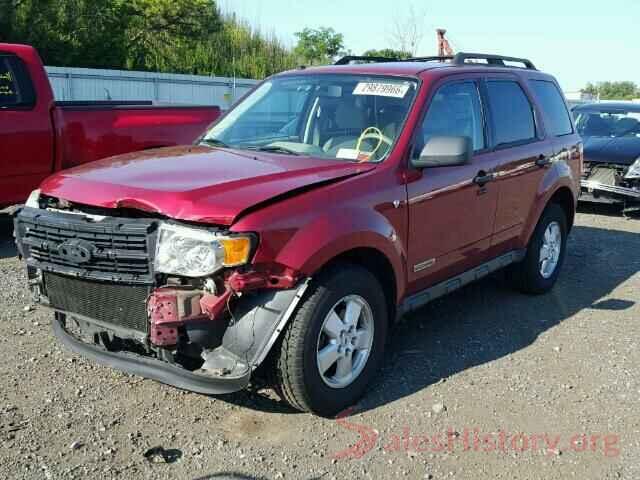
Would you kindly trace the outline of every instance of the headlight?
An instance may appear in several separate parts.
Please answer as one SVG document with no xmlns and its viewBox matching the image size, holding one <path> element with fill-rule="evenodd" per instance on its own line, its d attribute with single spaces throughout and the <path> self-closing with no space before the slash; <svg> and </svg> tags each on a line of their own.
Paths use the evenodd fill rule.
<svg viewBox="0 0 640 480">
<path fill-rule="evenodd" d="M 638 157 L 635 162 L 635 163 L 630 166 L 625 176 L 626 179 L 636 179 L 640 178 L 640 157 Z"/>
<path fill-rule="evenodd" d="M 252 244 L 251 236 L 226 236 L 204 230 L 162 223 L 159 230 L 155 261 L 156 271 L 165 273 L 196 277 L 207 276 L 223 268 L 241 265 L 248 262 Z"/>
<path fill-rule="evenodd" d="M 35 189 L 37 190 L 32 191 L 27 200 L 25 204 L 25 206 L 32 208 L 40 208 L 39 202 L 41 190 L 39 189 Z"/>
</svg>

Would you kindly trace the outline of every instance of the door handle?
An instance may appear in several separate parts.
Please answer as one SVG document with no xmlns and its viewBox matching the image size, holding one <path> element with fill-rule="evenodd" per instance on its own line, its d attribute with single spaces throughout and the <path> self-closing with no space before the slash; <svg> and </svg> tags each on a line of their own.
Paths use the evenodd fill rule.
<svg viewBox="0 0 640 480">
<path fill-rule="evenodd" d="M 545 155 L 541 155 L 536 159 L 535 164 L 539 167 L 545 167 L 551 164 L 552 162 L 551 158 Z"/>
<path fill-rule="evenodd" d="M 483 186 L 488 183 L 494 180 L 495 178 L 494 174 L 490 173 L 486 173 L 485 171 L 480 171 L 477 175 L 473 180 L 474 183 L 480 186 Z"/>
</svg>

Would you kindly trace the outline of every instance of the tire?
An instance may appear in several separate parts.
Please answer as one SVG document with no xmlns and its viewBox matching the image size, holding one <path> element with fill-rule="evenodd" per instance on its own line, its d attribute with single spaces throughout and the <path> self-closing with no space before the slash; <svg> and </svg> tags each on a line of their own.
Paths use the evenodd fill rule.
<svg viewBox="0 0 640 480">
<path fill-rule="evenodd" d="M 380 367 L 383 359 L 388 324 L 386 300 L 379 282 L 368 270 L 354 264 L 340 264 L 323 273 L 313 281 L 307 294 L 285 330 L 278 350 L 274 357 L 275 386 L 280 396 L 294 408 L 326 417 L 332 417 L 357 402 Z M 347 347 L 352 349 L 350 357 L 354 375 L 342 375 L 347 369 L 338 370 L 338 361 L 341 366 L 348 365 L 342 360 L 335 361 L 322 375 L 320 358 L 324 360 L 323 368 L 330 363 L 328 355 L 320 356 L 319 352 L 334 354 L 340 348 L 343 356 L 347 356 Z M 339 337 L 325 333 L 349 328 L 343 323 L 346 317 L 355 318 L 358 306 L 360 308 L 355 327 L 352 332 Z M 340 324 L 334 323 L 335 317 L 328 318 L 331 312 L 337 313 Z M 347 308 L 351 308 L 352 315 L 347 315 Z M 362 348 L 366 344 L 369 348 Z"/>
<path fill-rule="evenodd" d="M 560 205 L 553 203 L 547 206 L 540 219 L 529 242 L 524 260 L 512 266 L 509 272 L 509 277 L 515 288 L 524 293 L 537 295 L 545 293 L 552 289 L 557 280 L 564 262 L 566 251 L 568 232 L 567 216 L 564 210 Z M 553 253 L 553 249 L 548 249 L 543 252 L 542 248 L 545 243 L 545 235 L 549 230 L 556 231 L 555 226 L 559 229 L 560 246 L 557 252 L 557 258 L 553 267 L 553 262 L 543 265 L 543 255 L 548 252 Z"/>
</svg>

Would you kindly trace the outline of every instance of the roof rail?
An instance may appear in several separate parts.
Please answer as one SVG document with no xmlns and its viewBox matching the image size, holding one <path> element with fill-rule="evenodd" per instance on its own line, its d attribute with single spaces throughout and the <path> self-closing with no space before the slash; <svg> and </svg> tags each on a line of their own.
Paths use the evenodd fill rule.
<svg viewBox="0 0 640 480">
<path fill-rule="evenodd" d="M 365 63 L 376 63 L 399 62 L 418 62 L 441 61 L 446 61 L 453 60 L 454 56 L 436 56 L 418 57 L 406 58 L 406 59 L 387 57 L 361 56 L 345 56 L 337 61 L 334 65 L 347 65 L 354 61 L 359 61 Z"/>
<path fill-rule="evenodd" d="M 467 65 L 471 63 L 475 65 L 483 65 L 497 67 L 512 67 L 504 62 L 522 63 L 524 69 L 537 70 L 534 64 L 528 59 L 491 54 L 473 53 L 460 52 L 453 56 L 438 56 L 416 57 L 404 59 L 386 57 L 346 56 L 338 60 L 334 65 L 347 65 L 355 61 L 366 63 L 408 62 L 451 61 L 453 65 Z M 478 63 L 468 62 L 468 60 L 486 60 L 486 63 Z"/>
<path fill-rule="evenodd" d="M 453 63 L 456 65 L 463 65 L 468 64 L 467 60 L 486 60 L 488 66 L 510 67 L 504 62 L 509 62 L 520 63 L 524 65 L 524 68 L 532 70 L 537 70 L 534 64 L 528 59 L 504 56 L 492 54 L 470 53 L 460 52 L 453 57 Z"/>
<path fill-rule="evenodd" d="M 414 57 L 402 60 L 400 61 L 413 62 L 422 62 L 439 61 L 441 62 L 453 60 L 454 56 L 429 56 L 425 57 Z"/>
<path fill-rule="evenodd" d="M 395 58 L 386 57 L 364 56 L 358 56 L 348 55 L 350 56 L 345 56 L 340 59 L 336 61 L 334 65 L 347 65 L 352 62 L 357 61 L 365 63 L 377 63 L 394 62 L 399 60 Z"/>
</svg>

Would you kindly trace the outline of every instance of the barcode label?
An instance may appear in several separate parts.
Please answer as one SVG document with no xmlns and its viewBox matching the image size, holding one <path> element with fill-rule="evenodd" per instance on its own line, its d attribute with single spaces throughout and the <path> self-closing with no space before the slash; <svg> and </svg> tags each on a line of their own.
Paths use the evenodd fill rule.
<svg viewBox="0 0 640 480">
<path fill-rule="evenodd" d="M 353 91 L 353 95 L 368 95 L 389 97 L 400 98 L 404 98 L 410 87 L 409 85 L 405 84 L 388 83 L 368 82 L 360 82 Z"/>
</svg>

